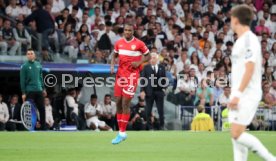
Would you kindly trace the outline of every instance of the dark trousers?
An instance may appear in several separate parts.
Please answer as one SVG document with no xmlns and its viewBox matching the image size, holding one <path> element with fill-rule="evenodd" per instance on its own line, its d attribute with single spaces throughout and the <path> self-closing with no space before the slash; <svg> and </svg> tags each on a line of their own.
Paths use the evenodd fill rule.
<svg viewBox="0 0 276 161">
<path fill-rule="evenodd" d="M 46 129 L 45 116 L 44 98 L 42 92 L 28 92 L 27 96 L 27 100 L 32 100 L 39 112 L 40 119 L 41 129 L 44 130 Z"/>
<path fill-rule="evenodd" d="M 115 117 L 112 117 L 109 119 L 103 117 L 99 119 L 103 121 L 106 123 L 106 124 L 114 130 L 116 129 L 115 125 L 116 121 L 115 122 Z"/>
<path fill-rule="evenodd" d="M 4 131 L 6 127 L 6 124 L 2 122 L 0 122 L 0 131 Z"/>
<path fill-rule="evenodd" d="M 151 119 L 152 110 L 154 102 L 156 103 L 157 108 L 159 116 L 160 124 L 161 127 L 164 127 L 164 92 L 161 90 L 157 90 L 159 91 L 153 91 L 152 95 L 150 96 L 146 96 L 145 101 L 146 99 L 146 113 L 148 128 L 151 129 L 152 127 L 150 117 Z"/>
</svg>

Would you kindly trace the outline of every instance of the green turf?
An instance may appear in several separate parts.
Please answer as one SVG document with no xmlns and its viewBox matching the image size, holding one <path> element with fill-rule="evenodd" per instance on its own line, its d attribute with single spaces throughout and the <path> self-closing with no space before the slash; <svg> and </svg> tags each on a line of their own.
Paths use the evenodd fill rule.
<svg viewBox="0 0 276 161">
<path fill-rule="evenodd" d="M 119 145 L 112 145 L 111 140 L 117 134 L 114 132 L 92 132 L 88 131 L 86 132 L 20 132 L 10 133 L 6 132 L 0 133 L 0 161 L 183 161 L 232 161 L 232 148 L 229 134 L 225 132 L 201 133 L 179 131 L 165 132 L 128 132 L 129 139 Z M 255 132 L 254 135 L 258 136 L 267 147 L 276 154 L 276 132 Z M 252 153 L 249 157 L 249 161 L 262 161 Z"/>
</svg>

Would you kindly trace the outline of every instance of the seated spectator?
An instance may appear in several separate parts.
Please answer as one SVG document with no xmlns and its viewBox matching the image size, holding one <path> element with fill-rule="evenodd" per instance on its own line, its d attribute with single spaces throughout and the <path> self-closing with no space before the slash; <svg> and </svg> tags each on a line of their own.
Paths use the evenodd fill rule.
<svg viewBox="0 0 276 161">
<path fill-rule="evenodd" d="M 22 8 L 17 5 L 17 1 L 15 0 L 9 0 L 9 4 L 6 9 L 6 14 L 10 17 L 14 19 L 17 19 L 20 14 L 22 14 Z"/>
<path fill-rule="evenodd" d="M 262 19 L 258 22 L 261 23 L 259 25 L 255 27 L 255 33 L 258 35 L 263 35 L 261 34 L 266 33 L 270 35 L 270 31 L 268 27 L 265 26 L 265 21 L 266 20 Z"/>
<path fill-rule="evenodd" d="M 16 55 L 17 51 L 20 56 L 21 54 L 21 47 L 20 43 L 16 41 L 13 33 L 13 29 L 12 29 L 10 20 L 5 20 L 4 23 L 4 28 L 2 29 L 2 33 L 3 39 L 6 43 L 5 46 L 6 44 L 6 49 L 10 48 L 9 49 L 9 52 L 8 50 L 9 55 Z"/>
<path fill-rule="evenodd" d="M 77 126 L 77 128 L 80 128 L 80 121 L 78 115 L 79 112 L 78 108 L 78 104 L 77 104 L 75 99 L 76 97 L 76 92 L 75 88 L 70 88 L 72 89 L 68 89 L 67 94 L 64 100 L 65 113 L 65 117 L 67 122 L 67 124 L 72 125 L 72 124 Z"/>
<path fill-rule="evenodd" d="M 138 97 L 138 101 L 139 101 L 136 105 L 131 108 L 130 124 L 132 127 L 132 129 L 137 131 L 142 130 L 146 130 L 147 123 L 146 122 L 146 117 L 145 104 L 145 100 L 140 97 Z M 153 116 L 150 120 L 152 121 L 151 124 L 152 126 L 154 122 Z"/>
<path fill-rule="evenodd" d="M 45 113 L 45 117 L 46 121 L 45 119 L 46 124 L 49 129 L 53 127 L 54 123 L 54 121 L 53 116 L 51 103 L 49 98 L 47 97 L 44 98 Z"/>
<path fill-rule="evenodd" d="M 90 40 L 90 36 L 88 35 L 86 35 L 82 37 L 82 41 L 79 47 L 80 53 L 82 58 L 85 59 L 89 59 L 87 60 L 91 59 L 93 50 L 93 47 Z"/>
<path fill-rule="evenodd" d="M 7 105 L 4 101 L 3 103 L 3 98 L 1 93 L 0 95 L 0 131 L 4 131 L 6 127 L 6 125 L 9 119 L 9 113 Z"/>
<path fill-rule="evenodd" d="M 203 55 L 201 61 L 201 63 L 205 64 L 203 65 L 205 66 L 209 66 L 211 64 L 212 58 L 209 51 L 209 48 L 205 47 L 203 50 Z"/>
<path fill-rule="evenodd" d="M 233 44 L 233 42 L 229 41 L 227 42 L 226 43 L 226 49 L 224 51 L 225 56 L 230 56 L 232 52 Z"/>
<path fill-rule="evenodd" d="M 212 106 L 214 102 L 214 96 L 211 88 L 207 86 L 206 79 L 203 79 L 201 82 L 200 86 L 197 88 L 195 101 L 194 102 L 195 105 L 199 105 Z"/>
<path fill-rule="evenodd" d="M 13 95 L 10 100 L 9 105 L 8 103 L 9 115 L 10 117 L 6 128 L 8 131 L 23 130 L 25 129 L 23 125 L 20 123 L 16 123 L 13 121 L 21 121 L 21 114 L 20 116 L 21 110 L 21 106 L 18 102 L 18 97 L 17 95 Z"/>
<path fill-rule="evenodd" d="M 17 22 L 16 28 L 13 29 L 13 33 L 14 37 L 17 42 L 21 43 L 21 47 L 25 50 L 22 51 L 27 51 L 27 49 L 31 48 L 31 37 L 29 33 L 24 27 L 22 22 Z"/>
<path fill-rule="evenodd" d="M 177 101 L 180 105 L 185 106 L 192 106 L 193 104 L 193 100 L 195 97 L 195 89 L 193 85 L 194 84 L 189 75 L 185 75 L 187 76 L 183 76 L 179 77 L 178 81 L 177 82 L 177 86 L 175 92 L 177 99 Z"/>
<path fill-rule="evenodd" d="M 42 58 L 42 62 L 53 62 L 53 60 L 52 56 L 49 52 L 47 48 L 43 47 L 42 46 L 42 50 L 41 54 Z"/>
<path fill-rule="evenodd" d="M 97 95 L 93 94 L 92 94 L 90 98 L 90 102 L 85 105 L 85 112 L 87 127 L 93 130 L 97 131 L 101 130 L 106 131 L 112 131 L 111 127 L 108 126 L 104 121 L 100 121 L 99 118 L 100 117 L 102 116 L 102 109 L 101 105 L 97 102 Z"/>
<path fill-rule="evenodd" d="M 90 63 L 99 64 L 105 64 L 107 62 L 104 56 L 104 52 L 102 52 L 99 50 L 98 50 L 94 53 L 96 54 L 93 54 L 90 60 Z"/>
<path fill-rule="evenodd" d="M 275 79 L 272 72 L 273 72 L 273 68 L 271 67 L 265 67 L 265 72 L 262 77 L 263 80 L 267 80 L 270 86 L 272 83 L 274 79 L 275 81 Z"/>
<path fill-rule="evenodd" d="M 228 102 L 229 104 L 230 98 L 230 88 L 231 87 L 228 86 L 224 87 L 224 89 L 223 94 L 221 94 L 218 100 L 218 105 L 219 105 L 225 108 L 226 107 L 227 107 Z"/>
<path fill-rule="evenodd" d="M 209 36 L 209 32 L 207 31 L 205 31 L 203 35 L 202 39 L 199 40 L 199 45 L 200 49 L 202 49 L 203 50 L 206 43 L 210 43 L 210 44 L 212 43 L 208 40 Z"/>
<path fill-rule="evenodd" d="M 90 32 L 89 34 L 88 26 L 86 24 L 82 24 L 79 30 L 76 34 L 76 38 L 79 45 L 80 44 L 84 41 L 84 37 L 89 36 L 90 38 Z"/>
<path fill-rule="evenodd" d="M 114 127 L 116 122 L 116 118 L 115 120 L 116 114 L 116 104 L 115 102 L 111 100 L 111 95 L 107 94 L 106 94 L 104 98 L 104 100 L 101 105 L 103 112 L 103 113 L 100 119 L 104 121 L 109 126 L 113 129 L 115 129 Z"/>
<path fill-rule="evenodd" d="M 276 80 L 273 80 L 269 93 L 275 98 L 276 98 Z"/>
<path fill-rule="evenodd" d="M 219 79 L 215 81 L 215 85 L 212 89 L 213 91 L 214 101 L 215 105 L 218 105 L 218 102 L 220 97 L 223 93 L 223 87 L 222 89 L 223 84 L 221 82 L 225 80 L 219 80 Z"/>
<path fill-rule="evenodd" d="M 214 124 L 213 120 L 210 115 L 205 113 L 205 109 L 204 105 L 199 105 L 197 108 L 198 114 L 194 117 L 192 122 L 191 125 L 191 130 L 194 131 L 214 131 Z"/>
<path fill-rule="evenodd" d="M 66 23 L 64 29 L 64 34 L 63 32 L 65 39 L 64 50 L 62 50 L 66 53 L 68 53 L 69 58 L 73 59 L 77 59 L 78 53 L 78 43 L 75 36 L 73 31 L 72 24 L 68 23 Z"/>
<path fill-rule="evenodd" d="M 271 108 L 271 107 L 276 105 L 276 98 L 269 92 L 270 90 L 270 85 L 268 83 L 264 83 L 263 86 L 263 99 L 262 99 L 267 107 Z"/>
</svg>

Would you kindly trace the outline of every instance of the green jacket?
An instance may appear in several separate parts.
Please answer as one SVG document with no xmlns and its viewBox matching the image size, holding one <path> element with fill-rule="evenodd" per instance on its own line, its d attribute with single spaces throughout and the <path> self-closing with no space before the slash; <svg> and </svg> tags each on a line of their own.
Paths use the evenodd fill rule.
<svg viewBox="0 0 276 161">
<path fill-rule="evenodd" d="M 42 72 L 42 68 L 41 64 L 37 61 L 31 62 L 33 61 L 27 61 L 21 66 L 20 75 L 20 82 L 22 94 L 26 94 L 29 92 L 36 92 L 43 91 L 44 89 L 43 79 Z"/>
</svg>

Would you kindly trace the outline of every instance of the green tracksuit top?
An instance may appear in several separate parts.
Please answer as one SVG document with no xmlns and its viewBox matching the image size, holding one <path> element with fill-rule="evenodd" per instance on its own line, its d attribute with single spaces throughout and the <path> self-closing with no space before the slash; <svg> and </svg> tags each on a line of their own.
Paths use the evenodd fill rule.
<svg viewBox="0 0 276 161">
<path fill-rule="evenodd" d="M 20 75 L 20 82 L 22 94 L 26 94 L 29 92 L 39 92 L 44 90 L 43 78 L 42 73 L 42 68 L 41 64 L 37 61 L 27 61 L 21 66 Z"/>
</svg>

